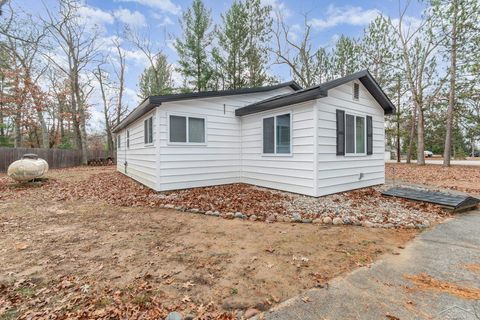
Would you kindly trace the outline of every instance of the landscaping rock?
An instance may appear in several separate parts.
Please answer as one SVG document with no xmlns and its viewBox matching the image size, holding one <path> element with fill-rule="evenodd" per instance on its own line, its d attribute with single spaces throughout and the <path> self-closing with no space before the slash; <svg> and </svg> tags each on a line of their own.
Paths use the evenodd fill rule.
<svg viewBox="0 0 480 320">
<path fill-rule="evenodd" d="M 248 220 L 255 221 L 258 219 L 256 215 L 252 215 L 248 218 L 250 219 Z"/>
<path fill-rule="evenodd" d="M 312 223 L 312 219 L 303 219 L 302 222 L 305 223 Z"/>
<path fill-rule="evenodd" d="M 226 213 L 224 217 L 227 219 L 233 219 L 235 217 L 234 214 L 235 213 L 229 212 L 227 213 Z"/>
<path fill-rule="evenodd" d="M 193 208 L 189 210 L 190 212 L 195 213 L 199 213 L 200 211 L 201 210 L 197 208 Z"/>
<path fill-rule="evenodd" d="M 369 221 L 368 221 L 364 221 L 360 224 L 364 227 L 371 228 L 375 225 L 371 222 Z"/>
<path fill-rule="evenodd" d="M 320 224 L 324 221 L 322 219 L 318 218 L 316 220 L 315 218 L 312 222 L 312 223 L 316 224 Z"/>
<path fill-rule="evenodd" d="M 260 312 L 259 310 L 254 308 L 249 308 L 251 309 L 246 310 L 244 316 L 247 319 L 249 319 L 259 314 Z"/>
<path fill-rule="evenodd" d="M 242 213 L 240 212 L 236 212 L 234 215 L 235 218 L 244 219 L 247 217 Z"/>
<path fill-rule="evenodd" d="M 218 216 L 216 217 L 220 216 L 220 212 L 216 211 L 215 211 L 210 215 L 214 216 Z"/>
<path fill-rule="evenodd" d="M 341 225 L 343 224 L 343 220 L 340 218 L 337 217 L 333 219 L 333 224 L 336 225 Z"/>
<path fill-rule="evenodd" d="M 298 213 L 296 212 L 292 214 L 292 220 L 295 222 L 301 222 L 302 220 L 302 216 Z"/>
<path fill-rule="evenodd" d="M 174 209 L 175 207 L 175 205 L 171 204 L 166 204 L 165 203 L 164 208 L 169 209 Z"/>
<path fill-rule="evenodd" d="M 183 316 L 180 313 L 176 312 L 172 312 L 170 313 L 169 313 L 167 317 L 166 316 L 165 320 L 183 320 Z"/>
<path fill-rule="evenodd" d="M 195 316 L 191 314 L 187 314 L 184 319 L 185 320 L 192 320 L 196 317 Z"/>
<path fill-rule="evenodd" d="M 275 222 L 276 220 L 276 218 L 274 214 L 271 214 L 267 217 L 266 222 L 271 223 Z"/>
<path fill-rule="evenodd" d="M 332 218 L 328 217 L 324 217 L 326 218 L 323 218 L 323 223 L 326 224 L 332 224 Z"/>
</svg>

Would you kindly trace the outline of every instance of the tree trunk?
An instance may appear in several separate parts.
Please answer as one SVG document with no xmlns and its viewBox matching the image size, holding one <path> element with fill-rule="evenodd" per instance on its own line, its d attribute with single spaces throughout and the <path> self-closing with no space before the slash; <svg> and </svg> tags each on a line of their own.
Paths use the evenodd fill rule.
<svg viewBox="0 0 480 320">
<path fill-rule="evenodd" d="M 411 160 L 413 152 L 413 146 L 415 135 L 417 113 L 417 109 L 416 106 L 415 106 L 412 111 L 412 115 L 410 131 L 409 140 L 409 145 L 408 149 L 406 162 L 411 164 Z"/>
<path fill-rule="evenodd" d="M 455 102 L 456 79 L 457 45 L 457 1 L 455 0 L 452 4 L 454 9 L 451 36 L 451 55 L 450 78 L 450 86 L 448 106 L 447 113 L 445 145 L 444 146 L 444 157 L 443 166 L 450 166 L 452 145 L 452 136 L 453 114 Z"/>
<path fill-rule="evenodd" d="M 37 115 L 40 123 L 41 137 L 40 141 L 41 143 L 41 147 L 44 148 L 49 148 L 49 141 L 48 130 L 43 114 L 41 110 L 37 110 Z"/>
<path fill-rule="evenodd" d="M 75 80 L 75 97 L 77 102 L 78 108 L 78 114 L 79 132 L 80 144 L 82 164 L 87 166 L 88 160 L 88 148 L 87 144 L 86 121 L 86 113 L 84 101 L 82 101 L 80 90 L 80 87 L 78 81 L 78 71 L 74 74 L 76 75 Z"/>
<path fill-rule="evenodd" d="M 424 152 L 425 148 L 424 135 L 424 118 L 423 109 L 419 104 L 418 108 L 418 112 L 417 133 L 417 164 L 420 165 L 425 165 L 425 161 Z"/>
<path fill-rule="evenodd" d="M 14 122 L 14 147 L 17 148 L 22 147 L 23 139 L 21 126 L 22 128 L 22 119 L 21 121 L 22 115 L 22 107 L 21 105 L 17 105 L 16 110 Z"/>
</svg>

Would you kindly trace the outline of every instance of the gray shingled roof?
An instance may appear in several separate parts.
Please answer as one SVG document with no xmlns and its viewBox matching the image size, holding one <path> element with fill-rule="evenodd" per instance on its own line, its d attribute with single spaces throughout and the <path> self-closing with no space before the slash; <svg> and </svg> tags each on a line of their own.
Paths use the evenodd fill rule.
<svg viewBox="0 0 480 320">
<path fill-rule="evenodd" d="M 244 94 L 257 93 L 270 91 L 286 87 L 290 87 L 295 90 L 303 89 L 294 81 L 291 81 L 275 85 L 251 88 L 245 88 L 229 90 L 209 91 L 189 93 L 167 95 L 151 96 L 147 98 L 131 112 L 117 125 L 112 130 L 113 133 L 123 129 L 156 107 L 165 102 L 196 99 L 201 98 L 205 98 L 226 96 Z"/>
<path fill-rule="evenodd" d="M 242 116 L 260 112 L 307 101 L 328 96 L 328 90 L 349 82 L 355 80 L 359 80 L 382 107 L 385 111 L 385 114 L 391 114 L 395 112 L 395 106 L 381 88 L 367 69 L 353 74 L 337 79 L 312 87 L 296 91 L 292 93 L 284 94 L 269 98 L 249 105 L 236 110 L 235 114 L 238 116 Z"/>
</svg>

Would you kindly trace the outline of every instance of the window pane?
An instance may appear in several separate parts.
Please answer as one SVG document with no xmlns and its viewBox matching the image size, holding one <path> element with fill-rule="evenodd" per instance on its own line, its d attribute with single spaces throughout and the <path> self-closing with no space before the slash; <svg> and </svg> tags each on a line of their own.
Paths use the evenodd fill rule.
<svg viewBox="0 0 480 320">
<path fill-rule="evenodd" d="M 147 144 L 148 142 L 148 122 L 146 118 L 144 121 L 144 144 Z"/>
<path fill-rule="evenodd" d="M 204 143 L 205 141 L 205 120 L 201 118 L 189 118 L 189 142 L 198 143 Z"/>
<path fill-rule="evenodd" d="M 276 144 L 277 142 L 276 149 L 276 153 L 290 153 L 290 113 L 285 115 L 277 116 L 276 119 Z"/>
<path fill-rule="evenodd" d="M 346 114 L 348 115 L 346 115 L 345 127 L 346 153 L 353 153 L 355 152 L 354 147 L 354 135 L 355 116 Z"/>
<path fill-rule="evenodd" d="M 170 116 L 170 122 L 169 126 L 170 136 L 170 142 L 186 142 L 186 117 L 176 116 Z"/>
<path fill-rule="evenodd" d="M 356 117 L 356 153 L 365 153 L 365 118 L 361 117 Z"/>
<path fill-rule="evenodd" d="M 153 117 L 150 117 L 148 121 L 149 125 L 148 136 L 148 141 L 149 143 L 153 143 Z"/>
<path fill-rule="evenodd" d="M 272 117 L 268 118 L 264 118 L 263 121 L 263 153 L 274 153 L 274 119 L 275 118 Z"/>
</svg>

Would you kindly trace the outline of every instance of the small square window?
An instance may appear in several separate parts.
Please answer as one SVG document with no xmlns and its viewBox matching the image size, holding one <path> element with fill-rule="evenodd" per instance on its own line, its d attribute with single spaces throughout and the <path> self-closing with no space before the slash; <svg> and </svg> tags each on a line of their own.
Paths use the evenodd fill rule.
<svg viewBox="0 0 480 320">
<path fill-rule="evenodd" d="M 206 130 L 205 126 L 206 121 L 205 118 L 183 116 L 171 115 L 169 117 L 169 142 L 174 143 L 205 143 L 206 139 Z"/>
<path fill-rule="evenodd" d="M 152 144 L 153 142 L 153 117 L 149 117 L 148 119 L 144 120 L 144 143 L 147 144 Z"/>
<path fill-rule="evenodd" d="M 291 154 L 291 113 L 265 118 L 263 120 L 263 154 Z"/>
<path fill-rule="evenodd" d="M 358 83 L 354 83 L 353 86 L 353 99 L 355 100 L 359 100 L 360 88 L 360 87 Z"/>
</svg>

